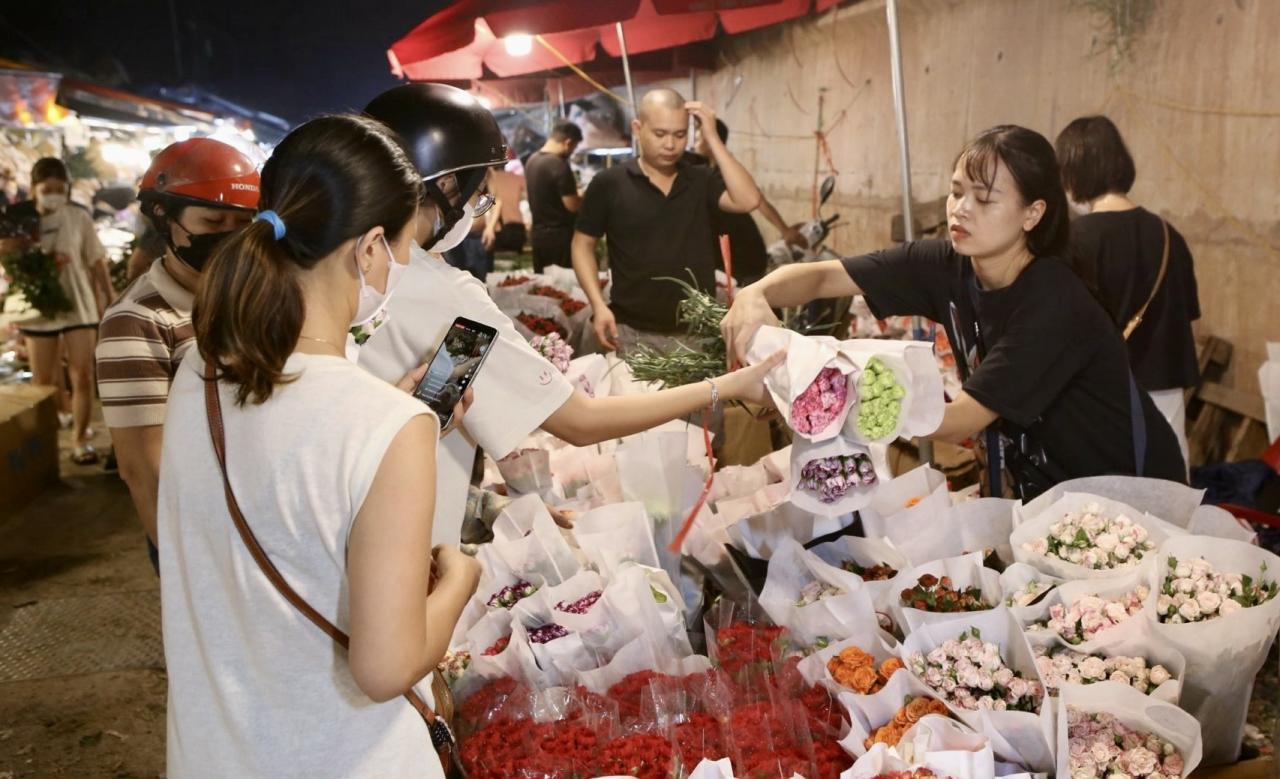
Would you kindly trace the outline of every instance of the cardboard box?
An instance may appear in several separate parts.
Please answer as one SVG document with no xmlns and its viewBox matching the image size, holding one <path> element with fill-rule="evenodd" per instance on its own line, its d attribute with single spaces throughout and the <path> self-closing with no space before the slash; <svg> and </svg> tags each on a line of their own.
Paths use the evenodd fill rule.
<svg viewBox="0 0 1280 779">
<path fill-rule="evenodd" d="M 56 400 L 54 388 L 29 385 L 2 385 L 0 389 L 0 517 L 9 516 L 59 479 Z"/>
</svg>

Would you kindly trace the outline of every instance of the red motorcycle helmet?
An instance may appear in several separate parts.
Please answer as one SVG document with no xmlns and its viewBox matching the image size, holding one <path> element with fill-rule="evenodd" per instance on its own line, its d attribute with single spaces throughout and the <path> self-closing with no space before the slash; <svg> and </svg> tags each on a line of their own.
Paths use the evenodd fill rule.
<svg viewBox="0 0 1280 779">
<path fill-rule="evenodd" d="M 243 152 L 228 144 L 211 138 L 194 138 L 172 144 L 157 154 L 141 181 L 139 198 L 144 202 L 165 199 L 184 205 L 194 205 L 216 208 L 231 208 L 253 211 L 258 208 L 260 177 L 254 162 Z"/>
</svg>

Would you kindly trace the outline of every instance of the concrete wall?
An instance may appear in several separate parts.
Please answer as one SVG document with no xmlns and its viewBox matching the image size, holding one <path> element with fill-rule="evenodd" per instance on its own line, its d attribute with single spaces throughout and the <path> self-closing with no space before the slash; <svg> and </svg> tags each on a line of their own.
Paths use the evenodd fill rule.
<svg viewBox="0 0 1280 779">
<path fill-rule="evenodd" d="M 1280 51 L 1280 0 L 1163 0 L 1129 61 L 1112 68 L 1099 22 L 1070 0 L 899 0 L 915 200 L 928 201 L 945 195 L 954 156 L 967 138 L 994 123 L 1020 123 L 1053 137 L 1068 121 L 1082 114 L 1105 112 L 1119 124 L 1138 166 L 1133 199 L 1170 219 L 1185 235 L 1195 255 L 1203 315 L 1199 332 L 1227 338 L 1237 348 L 1229 382 L 1255 393 L 1265 339 L 1280 340 Z M 729 146 L 749 168 L 786 219 L 808 218 L 816 164 L 824 176 L 829 163 L 816 155 L 819 98 L 838 184 L 834 205 L 847 223 L 833 235 L 832 247 L 847 253 L 887 245 L 891 216 L 900 210 L 900 179 L 883 0 L 866 1 L 816 17 L 724 40 L 718 71 L 697 76 L 697 97 L 710 101 L 732 129 Z M 1202 109 L 1269 112 L 1269 116 L 1228 115 L 1160 105 L 1162 101 Z M 686 80 L 671 85 L 688 94 Z M 765 225 L 766 240 L 777 235 Z"/>
</svg>

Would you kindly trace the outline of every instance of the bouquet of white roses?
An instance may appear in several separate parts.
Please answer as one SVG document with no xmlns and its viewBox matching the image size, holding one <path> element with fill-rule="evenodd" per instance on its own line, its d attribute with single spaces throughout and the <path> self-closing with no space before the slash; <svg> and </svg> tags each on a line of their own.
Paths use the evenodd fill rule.
<svg viewBox="0 0 1280 779">
<path fill-rule="evenodd" d="M 1266 563 L 1262 564 L 1257 579 L 1242 573 L 1220 573 L 1204 558 L 1181 560 L 1171 556 L 1167 560 L 1167 567 L 1156 605 L 1157 617 L 1160 622 L 1176 624 L 1201 621 L 1228 616 L 1247 608 L 1259 605 L 1275 597 L 1280 587 L 1275 581 L 1265 581 Z"/>
</svg>

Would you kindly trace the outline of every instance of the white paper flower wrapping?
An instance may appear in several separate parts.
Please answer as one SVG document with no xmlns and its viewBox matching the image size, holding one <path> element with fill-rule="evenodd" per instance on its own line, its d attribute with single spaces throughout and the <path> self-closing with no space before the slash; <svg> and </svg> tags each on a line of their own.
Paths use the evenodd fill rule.
<svg viewBox="0 0 1280 779">
<path fill-rule="evenodd" d="M 876 491 L 872 499 L 861 512 L 867 537 L 891 537 L 890 530 L 904 512 L 911 511 L 912 515 L 935 516 L 950 507 L 951 503 L 944 474 L 926 465 L 922 465 L 902 475 L 886 480 Z"/>
<path fill-rule="evenodd" d="M 813 644 L 820 640 L 831 641 L 850 637 L 859 624 L 868 624 L 875 619 L 870 597 L 864 590 L 862 580 L 855 575 L 829 565 L 793 539 L 788 539 L 781 544 L 770 560 L 766 581 L 760 596 L 760 604 L 775 624 L 789 628 L 802 643 Z M 804 606 L 797 605 L 806 586 L 816 581 L 840 592 Z"/>
<path fill-rule="evenodd" d="M 879 728 L 889 723 L 904 705 L 907 698 L 923 697 L 940 698 L 929 687 L 909 672 L 899 671 L 894 674 L 880 691 L 871 695 L 862 695 L 849 691 L 840 692 L 836 698 L 845 708 L 850 725 L 850 731 L 839 743 L 850 755 L 859 756 L 869 753 L 864 743 Z M 873 745 L 873 749 L 883 745 Z"/>
<path fill-rule="evenodd" d="M 1204 756 L 1200 722 L 1175 705 L 1146 696 L 1129 686 L 1111 682 L 1103 682 L 1085 687 L 1071 686 L 1064 689 L 1057 702 L 1058 709 L 1055 738 L 1057 759 L 1055 769 L 1058 777 L 1071 777 L 1069 769 L 1070 752 L 1068 735 L 1070 723 L 1069 709 L 1090 714 L 1108 714 L 1128 727 L 1163 738 L 1171 743 L 1183 759 L 1184 767 L 1179 779 L 1185 779 L 1200 763 Z"/>
<path fill-rule="evenodd" d="M 676 655 L 660 644 L 656 644 L 644 635 L 633 640 L 620 649 L 608 664 L 598 669 L 580 672 L 577 676 L 577 682 L 593 693 L 604 695 L 612 687 L 633 673 L 656 670 L 674 676 L 678 676 L 708 671 L 712 667 L 708 657 L 697 655 Z"/>
<path fill-rule="evenodd" d="M 1013 530 L 1009 539 L 1016 562 L 1029 564 L 1046 573 L 1065 580 L 1104 578 L 1124 574 L 1136 567 L 1143 557 L 1155 554 L 1155 550 L 1168 538 L 1186 533 L 1182 529 L 1123 503 L 1099 496 L 1080 493 L 1064 493 L 1062 497 L 1045 508 L 1035 517 L 1027 518 Z M 1112 520 L 1124 516 L 1146 531 L 1149 549 L 1141 550 L 1135 545 L 1129 556 L 1133 564 L 1106 568 L 1092 568 L 1028 549 L 1025 545 L 1038 543 L 1049 536 L 1051 527 L 1060 522 L 1068 515 L 1077 517 L 1096 506 L 1099 516 Z M 1111 538 L 1108 543 L 1115 547 L 1113 534 L 1103 533 Z"/>
<path fill-rule="evenodd" d="M 849 514 L 870 504 L 883 475 L 876 473 L 870 451 L 865 447 L 849 440 L 842 435 L 816 443 L 799 439 L 793 444 L 790 474 L 791 502 L 801 509 L 820 516 L 833 517 Z M 823 501 L 823 490 L 816 491 L 804 486 L 806 482 L 806 469 L 811 463 L 836 457 L 851 458 L 849 473 L 837 476 L 845 493 L 830 502 Z"/>
<path fill-rule="evenodd" d="M 757 511 L 726 524 L 727 532 L 735 547 L 751 557 L 768 560 L 782 543 L 793 540 L 803 544 L 848 526 L 853 520 L 853 516 L 819 517 L 794 505 L 789 499 L 789 485 L 769 485 L 744 506 L 735 501 L 723 502 L 719 505 L 722 510 L 738 510 Z"/>
<path fill-rule="evenodd" d="M 1067 493 L 1080 493 L 1098 496 L 1133 507 L 1140 513 L 1144 512 L 1186 530 L 1195 511 L 1202 503 L 1204 491 L 1166 480 L 1133 476 L 1106 475 L 1078 478 L 1060 483 L 1020 508 L 1015 519 L 1015 524 L 1038 516 Z"/>
<path fill-rule="evenodd" d="M 1054 717 L 1052 701 L 1045 697 L 1036 713 L 1022 711 L 966 710 L 947 702 L 948 707 L 954 715 L 968 726 L 990 739 L 994 753 L 1004 761 L 1016 763 L 1031 771 L 1050 771 L 1054 765 Z M 917 652 L 925 654 L 968 631 L 978 630 L 980 640 L 998 645 L 1005 665 L 1029 681 L 1041 682 L 1032 651 L 1019 625 L 1007 609 L 1002 607 L 991 611 L 948 615 L 951 619 L 919 626 L 901 643 L 900 654 L 910 673 L 912 655 Z"/>
<path fill-rule="evenodd" d="M 1155 633 L 1153 623 L 1146 619 L 1135 618 L 1126 621 L 1102 633 L 1094 640 L 1085 645 L 1072 646 L 1054 635 L 1046 633 L 1026 633 L 1027 640 L 1034 650 L 1041 648 L 1050 652 L 1063 650 L 1106 658 L 1121 657 L 1139 657 L 1145 659 L 1148 669 L 1160 664 L 1171 676 L 1146 694 L 1152 697 L 1175 705 L 1179 704 L 1183 679 L 1186 673 L 1186 661 L 1181 652 L 1158 637 Z M 1067 686 L 1093 686 L 1101 682 L 1086 685 L 1062 685 Z"/>
<path fill-rule="evenodd" d="M 1280 597 L 1275 597 L 1264 603 L 1240 610 L 1230 616 L 1183 624 L 1154 623 L 1154 631 L 1159 640 L 1181 652 L 1187 661 L 1180 704 L 1202 724 L 1204 763 L 1210 765 L 1236 761 L 1254 681 L 1280 628 Z M 1154 621 L 1157 604 L 1170 557 L 1184 563 L 1202 557 L 1219 572 L 1244 574 L 1257 578 L 1262 567 L 1267 566 L 1263 578 L 1274 582 L 1280 574 L 1280 558 L 1260 548 L 1239 541 L 1184 535 L 1167 541 L 1156 553 L 1154 582 L 1147 606 L 1147 617 Z"/>
<path fill-rule="evenodd" d="M 886 659 L 898 656 L 898 643 L 891 635 L 880 630 L 873 614 L 864 615 L 847 631 L 851 637 L 834 642 L 798 662 L 797 669 L 809 686 L 822 686 L 835 696 L 845 693 L 860 695 L 855 691 L 842 685 L 834 679 L 827 667 L 831 660 L 849 647 L 857 647 L 873 657 L 876 669 Z"/>
<path fill-rule="evenodd" d="M 856 380 L 856 368 L 848 359 L 840 355 L 835 339 L 822 336 L 805 336 L 782 328 L 765 326 L 759 329 L 753 338 L 746 356 L 747 364 L 758 364 L 782 349 L 787 351 L 786 361 L 772 369 L 766 378 L 765 384 L 779 412 L 798 437 L 811 441 L 824 441 L 839 434 L 854 404 L 855 395 L 851 383 Z M 792 403 L 811 386 L 825 368 L 834 368 L 846 377 L 846 400 L 842 408 L 823 429 L 817 431 L 799 430 L 794 427 Z"/>
<path fill-rule="evenodd" d="M 887 565 L 899 573 L 911 567 L 911 563 L 901 551 L 883 539 L 875 539 L 852 536 L 841 536 L 834 540 L 814 547 L 810 551 L 833 567 L 842 568 L 846 562 L 851 561 L 865 568 L 880 565 Z M 877 611 L 888 612 L 888 605 L 902 588 L 894 589 L 898 584 L 895 573 L 890 579 L 875 581 L 864 580 L 863 585 L 867 590 Z"/>
<path fill-rule="evenodd" d="M 1003 592 L 1000 587 L 998 573 L 983 566 L 981 552 L 933 561 L 901 572 L 892 580 L 894 587 L 889 591 L 890 600 L 880 609 L 890 614 L 894 624 L 906 635 L 923 625 L 939 621 L 945 621 L 956 616 L 985 613 L 991 609 L 975 612 L 953 613 L 939 613 L 924 611 L 904 605 L 901 600 L 902 591 L 915 587 L 920 577 L 929 574 L 939 578 L 946 576 L 950 578 L 952 589 L 959 590 L 975 587 L 981 590 L 982 600 L 994 609 L 1003 602 Z"/>
</svg>

